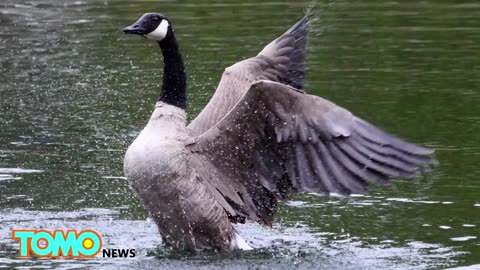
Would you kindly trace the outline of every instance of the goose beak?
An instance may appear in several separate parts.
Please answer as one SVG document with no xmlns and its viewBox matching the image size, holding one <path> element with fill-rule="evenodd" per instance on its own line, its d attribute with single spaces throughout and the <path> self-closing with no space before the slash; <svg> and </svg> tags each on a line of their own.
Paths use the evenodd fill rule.
<svg viewBox="0 0 480 270">
<path fill-rule="evenodd" d="M 146 29 L 143 28 L 140 24 L 136 23 L 134 24 L 132 24 L 132 25 L 125 28 L 123 30 L 124 33 L 129 34 L 145 35 L 147 33 Z"/>
</svg>

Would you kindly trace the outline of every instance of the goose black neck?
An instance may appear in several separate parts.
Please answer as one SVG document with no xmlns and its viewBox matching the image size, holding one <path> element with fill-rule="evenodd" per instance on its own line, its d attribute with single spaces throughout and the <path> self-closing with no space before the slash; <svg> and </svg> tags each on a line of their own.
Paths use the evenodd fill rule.
<svg viewBox="0 0 480 270">
<path fill-rule="evenodd" d="M 182 109 L 186 109 L 186 76 L 185 69 L 179 47 L 176 41 L 173 30 L 169 27 L 168 35 L 163 40 L 158 42 L 162 51 L 164 62 L 164 68 L 163 81 L 159 98 L 159 100 L 168 104 L 176 106 Z"/>
</svg>

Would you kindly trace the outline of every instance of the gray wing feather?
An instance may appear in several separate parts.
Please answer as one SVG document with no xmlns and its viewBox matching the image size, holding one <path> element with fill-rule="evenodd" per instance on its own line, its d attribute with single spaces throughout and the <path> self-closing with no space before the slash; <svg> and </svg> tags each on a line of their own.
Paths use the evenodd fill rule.
<svg viewBox="0 0 480 270">
<path fill-rule="evenodd" d="M 404 178 L 413 178 L 430 169 L 435 162 L 432 158 L 433 150 L 404 141 L 377 128 L 333 103 L 319 97 L 302 93 L 287 85 L 269 81 L 260 81 L 255 83 L 220 122 L 197 138 L 191 149 L 194 154 L 206 157 L 227 178 L 217 178 L 213 186 L 220 185 L 227 189 L 232 189 L 231 193 L 239 194 L 243 201 L 236 200 L 234 209 L 243 209 L 236 214 L 250 217 L 266 224 L 271 224 L 276 208 L 277 200 L 283 200 L 296 191 L 306 191 L 327 195 L 331 193 L 344 194 L 366 194 L 368 184 L 389 185 L 391 177 Z"/>
<path fill-rule="evenodd" d="M 256 57 L 250 58 L 237 63 L 225 69 L 219 84 L 213 96 L 207 105 L 197 117 L 187 127 L 190 135 L 197 136 L 201 134 L 213 126 L 227 114 L 250 87 L 253 82 L 260 80 L 268 80 L 277 82 L 292 86 L 299 89 L 303 89 L 305 74 L 304 61 L 308 39 L 309 25 L 309 21 L 306 16 L 286 32 L 266 46 Z"/>
</svg>

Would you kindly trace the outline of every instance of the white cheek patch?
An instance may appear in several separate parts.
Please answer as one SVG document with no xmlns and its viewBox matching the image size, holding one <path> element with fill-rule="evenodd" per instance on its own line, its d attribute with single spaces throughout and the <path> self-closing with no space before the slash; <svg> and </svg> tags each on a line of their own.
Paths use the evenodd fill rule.
<svg viewBox="0 0 480 270">
<path fill-rule="evenodd" d="M 168 31 L 169 23 L 166 19 L 163 19 L 162 21 L 155 30 L 145 35 L 145 37 L 158 41 L 159 41 L 163 40 L 166 36 Z"/>
</svg>

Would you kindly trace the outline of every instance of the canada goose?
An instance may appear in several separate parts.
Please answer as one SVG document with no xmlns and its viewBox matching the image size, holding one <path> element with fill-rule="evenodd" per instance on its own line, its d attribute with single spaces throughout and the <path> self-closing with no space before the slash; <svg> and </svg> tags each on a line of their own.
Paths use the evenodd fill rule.
<svg viewBox="0 0 480 270">
<path fill-rule="evenodd" d="M 164 70 L 161 91 L 150 120 L 126 152 L 124 163 L 125 174 L 131 186 L 156 224 L 165 243 L 175 248 L 194 249 L 212 248 L 223 251 L 250 248 L 236 233 L 232 223 L 243 223 L 249 219 L 271 227 L 279 201 L 286 201 L 295 192 L 310 192 L 323 195 L 336 194 L 363 194 L 367 192 L 367 184 L 389 185 L 389 177 L 402 178 L 413 178 L 431 169 L 433 150 L 406 142 L 377 128 L 330 101 L 304 93 L 304 59 L 308 37 L 309 19 L 305 17 L 268 45 L 256 56 L 237 63 L 225 69 L 215 94 L 200 114 L 187 127 L 186 114 L 186 76 L 183 61 L 171 22 L 164 15 L 148 12 L 132 25 L 124 29 L 124 33 L 135 34 L 157 41 L 163 54 Z"/>
</svg>

